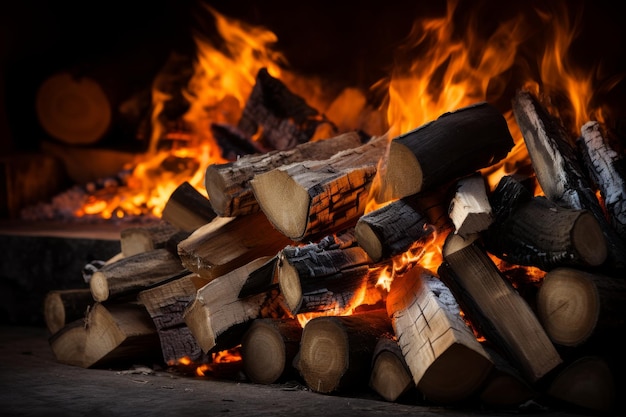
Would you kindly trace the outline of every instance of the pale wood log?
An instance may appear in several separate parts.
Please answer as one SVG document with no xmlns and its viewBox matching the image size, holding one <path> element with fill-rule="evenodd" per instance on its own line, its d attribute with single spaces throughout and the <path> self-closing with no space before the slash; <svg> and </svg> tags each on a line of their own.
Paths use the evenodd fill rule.
<svg viewBox="0 0 626 417">
<path fill-rule="evenodd" d="M 443 248 L 444 261 L 438 269 L 438 274 L 454 294 L 466 317 L 493 346 L 497 347 L 508 360 L 521 371 L 524 377 L 534 383 L 561 364 L 562 360 L 532 309 L 500 272 L 489 256 L 477 243 L 477 235 L 467 240 L 456 234 L 449 234 Z"/>
<path fill-rule="evenodd" d="M 381 180 L 382 187 L 375 197 L 379 203 L 411 195 L 434 188 L 479 170 L 503 159 L 512 148 L 514 144 L 505 119 L 499 110 L 486 102 L 481 102 L 442 115 L 437 119 L 393 139 L 390 144 L 388 156 L 378 175 Z"/>
<path fill-rule="evenodd" d="M 365 210 L 371 184 L 379 161 L 383 155 L 387 146 L 387 139 L 379 136 L 356 148 L 345 150 L 324 161 L 306 161 L 285 166 L 255 176 L 250 182 L 256 199 L 260 207 L 277 230 L 294 240 L 299 240 L 319 234 L 326 234 L 353 226 Z"/>
<path fill-rule="evenodd" d="M 321 393 L 354 392 L 367 387 L 371 370 L 372 356 L 378 339 L 383 335 L 393 331 L 390 320 L 384 310 L 377 310 L 346 316 L 324 316 L 312 318 L 305 326 L 302 335 L 296 366 L 308 387 L 313 391 Z"/>
<path fill-rule="evenodd" d="M 572 143 L 559 120 L 551 116 L 534 95 L 528 91 L 519 90 L 513 100 L 513 113 L 522 133 L 538 181 L 546 197 L 558 205 L 569 208 L 587 210 L 596 218 L 605 236 L 608 250 L 606 263 L 608 268 L 623 271 L 626 266 L 626 242 L 619 237 L 608 221 L 597 197 L 578 160 Z"/>
<path fill-rule="evenodd" d="M 269 318 L 255 319 L 242 337 L 240 353 L 242 358 L 244 372 L 251 382 L 261 384 L 271 384 L 291 379 L 297 376 L 296 370 L 293 366 L 293 361 L 298 352 L 303 329 L 298 320 L 294 318 L 273 319 Z"/>
<path fill-rule="evenodd" d="M 249 183 L 256 175 L 267 172 L 284 165 L 310 160 L 323 160 L 331 157 L 340 151 L 361 146 L 361 139 L 359 134 L 355 132 L 350 132 L 332 138 L 301 144 L 292 149 L 284 151 L 271 151 L 264 154 L 257 153 L 241 157 L 232 162 L 221 164 L 213 164 L 207 167 L 205 175 L 205 186 L 211 205 L 217 214 L 224 217 L 234 217 L 255 212 L 260 209 Z"/>
<path fill-rule="evenodd" d="M 493 365 L 485 351 L 475 338 L 474 334 L 461 316 L 459 306 L 451 293 L 443 283 L 418 267 L 413 267 L 404 274 L 396 276 L 393 281 L 387 299 L 387 311 L 392 320 L 394 329 L 398 342 L 417 388 L 428 400 L 443 404 L 454 403 L 468 398 L 479 389 L 491 370 Z"/>
<path fill-rule="evenodd" d="M 170 238 L 180 231 L 178 228 L 165 221 L 153 225 L 144 227 L 128 227 L 121 230 L 120 237 L 121 252 L 124 257 L 132 256 L 141 253 L 165 247 Z"/>
<path fill-rule="evenodd" d="M 44 299 L 44 319 L 48 330 L 52 335 L 68 324 L 83 317 L 87 311 L 87 308 L 94 303 L 94 301 L 89 288 L 82 288 L 80 289 L 54 290 L 47 293 Z"/>
<path fill-rule="evenodd" d="M 189 270 L 207 279 L 214 279 L 260 257 L 274 256 L 282 249 L 293 242 L 274 228 L 262 212 L 258 212 L 249 215 L 232 218 L 218 217 L 211 222 L 199 228 L 188 237 L 178 244 L 178 254 L 183 265 Z"/>
<path fill-rule="evenodd" d="M 626 241 L 626 157 L 613 149 L 599 122 L 591 121 L 583 125 L 581 129 L 581 137 L 578 138 L 577 143 L 582 155 L 583 161 L 591 179 L 594 181 L 600 192 L 609 217 L 609 221 L 621 238 Z"/>
<path fill-rule="evenodd" d="M 587 210 L 561 207 L 542 196 L 533 197 L 530 191 L 512 177 L 507 175 L 500 180 L 490 199 L 496 219 L 484 235 L 485 247 L 493 254 L 513 264 L 537 267 L 544 270 L 548 270 L 561 266 L 577 266 L 592 267 L 601 265 L 607 258 L 607 246 L 605 236 L 595 217 Z"/>
<path fill-rule="evenodd" d="M 154 285 L 165 281 L 185 272 L 185 268 L 181 263 L 180 259 L 165 248 L 161 248 L 123 258 L 113 263 L 107 264 L 94 273 L 89 282 L 91 292 L 95 301 L 102 302 L 112 298 L 118 298 L 124 296 L 136 294 L 140 291 Z"/>
<path fill-rule="evenodd" d="M 161 218 L 177 228 L 187 232 L 192 232 L 204 225 L 211 222 L 217 215 L 214 211 L 209 200 L 193 186 L 188 182 L 184 181 L 176 189 L 170 196 L 161 214 Z"/>
<path fill-rule="evenodd" d="M 545 276 L 538 291 L 536 304 L 537 314 L 546 332 L 553 342 L 561 346 L 579 346 L 591 339 L 601 337 L 605 338 L 623 331 L 626 321 L 626 281 L 572 268 L 562 267 L 549 271 Z"/>
<path fill-rule="evenodd" d="M 413 393 L 417 396 L 417 391 L 411 373 L 396 339 L 391 335 L 383 335 L 378 341 L 375 347 L 372 357 L 372 370 L 369 381 L 369 386 L 384 399 L 387 401 L 394 402 Z"/>
<path fill-rule="evenodd" d="M 487 195 L 487 185 L 485 180 L 480 173 L 474 173 L 458 180 L 456 186 L 456 191 L 449 205 L 449 216 L 455 228 L 455 232 L 463 237 L 484 231 L 492 224 L 494 218 L 491 205 Z"/>
</svg>

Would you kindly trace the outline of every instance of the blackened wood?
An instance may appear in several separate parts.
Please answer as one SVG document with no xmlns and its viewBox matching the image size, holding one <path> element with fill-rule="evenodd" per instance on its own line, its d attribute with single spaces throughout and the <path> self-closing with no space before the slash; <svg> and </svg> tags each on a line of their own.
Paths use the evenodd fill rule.
<svg viewBox="0 0 626 417">
<path fill-rule="evenodd" d="M 266 150 L 248 136 L 235 127 L 228 124 L 216 123 L 211 123 L 210 130 L 219 147 L 223 159 L 230 161 L 234 161 L 242 156 L 264 152 Z"/>
<path fill-rule="evenodd" d="M 179 185 L 176 189 L 170 196 L 165 206 L 161 215 L 162 219 L 184 231 L 191 232 L 204 225 L 212 221 L 217 215 L 214 211 L 208 199 L 203 195 L 193 186 L 189 182 L 185 181 Z"/>
</svg>

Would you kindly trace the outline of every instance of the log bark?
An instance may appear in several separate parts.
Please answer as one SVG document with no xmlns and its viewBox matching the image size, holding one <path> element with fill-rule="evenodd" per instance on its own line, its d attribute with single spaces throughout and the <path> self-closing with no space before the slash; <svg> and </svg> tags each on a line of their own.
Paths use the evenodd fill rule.
<svg viewBox="0 0 626 417">
<path fill-rule="evenodd" d="M 95 301 L 101 302 L 111 299 L 136 294 L 145 289 L 158 283 L 162 283 L 179 275 L 186 272 L 178 257 L 167 250 L 163 248 L 123 258 L 118 261 L 105 265 L 93 274 L 89 282 L 91 292 Z"/>
<path fill-rule="evenodd" d="M 484 250 L 476 243 L 477 235 L 467 240 L 455 234 L 449 234 L 443 248 L 444 261 L 438 269 L 439 276 L 455 296 L 467 318 L 475 328 L 515 366 L 521 371 L 525 378 L 532 382 L 536 382 L 560 364 L 562 360 L 532 309 L 500 272 Z"/>
<path fill-rule="evenodd" d="M 88 307 L 94 303 L 93 297 L 89 288 L 80 289 L 54 290 L 47 293 L 44 300 L 44 319 L 48 330 L 51 335 L 54 334 L 68 324 L 83 317 L 87 311 Z"/>
<path fill-rule="evenodd" d="M 483 176 L 479 173 L 474 173 L 457 181 L 456 190 L 455 194 L 449 205 L 449 216 L 455 228 L 455 232 L 464 238 L 473 234 L 485 231 L 492 223 L 494 218 L 491 205 L 487 195 L 487 185 Z"/>
<path fill-rule="evenodd" d="M 391 323 L 384 310 L 378 310 L 347 316 L 322 316 L 311 319 L 304 327 L 296 366 L 308 387 L 314 392 L 323 393 L 344 393 L 358 391 L 367 387 L 371 370 L 372 356 L 378 339 L 383 335 L 393 331 Z"/>
<path fill-rule="evenodd" d="M 341 152 L 328 159 L 321 161 L 308 161 L 287 165 L 256 176 L 250 182 L 256 199 L 260 207 L 277 230 L 292 239 L 298 241 L 320 234 L 327 234 L 353 226 L 360 216 L 364 213 L 372 180 L 377 169 L 377 165 L 387 146 L 387 138 L 378 137 L 361 146 Z"/>
<path fill-rule="evenodd" d="M 568 346 L 573 347 L 581 345 L 592 338 L 607 337 L 622 332 L 626 323 L 626 282 L 595 273 L 563 267 L 548 272 L 542 282 L 537 295 L 537 314 L 546 332 L 554 343 L 561 346 Z"/>
<path fill-rule="evenodd" d="M 543 270 L 549 270 L 561 266 L 573 266 L 594 267 L 604 264 L 608 251 L 605 237 L 599 224 L 593 215 L 587 210 L 566 208 L 559 206 L 542 196 L 533 197 L 529 190 L 510 176 L 505 176 L 499 182 L 490 199 L 495 215 L 494 222 L 484 235 L 485 246 L 489 252 L 513 264 L 538 267 Z"/>
<path fill-rule="evenodd" d="M 392 320 L 394 329 L 400 347 L 418 390 L 430 401 L 445 404 L 454 403 L 468 398 L 480 388 L 493 366 L 487 354 L 476 339 L 472 331 L 461 316 L 459 307 L 451 293 L 442 282 L 426 274 L 418 267 L 414 267 L 404 274 L 394 278 L 387 299 L 387 311 Z"/>
<path fill-rule="evenodd" d="M 437 119 L 392 140 L 384 166 L 378 174 L 381 180 L 382 187 L 375 200 L 379 203 L 415 194 L 422 191 L 428 190 L 472 173 L 497 162 L 504 158 L 512 148 L 514 144 L 505 119 L 498 109 L 487 103 L 482 102 L 443 114 Z"/>
<path fill-rule="evenodd" d="M 127 227 L 120 231 L 120 238 L 121 252 L 124 257 L 127 257 L 161 248 L 166 248 L 166 245 L 170 238 L 180 231 L 178 228 L 164 221 L 154 225 L 145 227 Z"/>
<path fill-rule="evenodd" d="M 264 173 L 284 165 L 310 160 L 322 160 L 330 158 L 340 151 L 357 147 L 362 144 L 359 134 L 355 132 L 350 132 L 328 139 L 300 144 L 292 149 L 284 151 L 271 151 L 264 154 L 257 153 L 241 157 L 233 162 L 221 164 L 214 164 L 207 167 L 205 175 L 205 185 L 211 205 L 217 214 L 224 217 L 234 217 L 255 212 L 260 210 L 249 182 L 258 174 Z"/>
<path fill-rule="evenodd" d="M 417 391 L 411 373 L 396 339 L 391 335 L 383 335 L 378 341 L 375 347 L 372 357 L 372 370 L 369 381 L 369 386 L 384 399 L 390 402 L 394 402 L 404 397 L 408 397 L 412 392 L 417 398 Z"/>
<path fill-rule="evenodd" d="M 181 230 L 188 232 L 192 232 L 202 226 L 211 222 L 217 215 L 214 211 L 208 198 L 203 195 L 194 187 L 190 183 L 186 181 L 180 184 L 170 196 L 161 214 L 161 218 Z"/>
</svg>

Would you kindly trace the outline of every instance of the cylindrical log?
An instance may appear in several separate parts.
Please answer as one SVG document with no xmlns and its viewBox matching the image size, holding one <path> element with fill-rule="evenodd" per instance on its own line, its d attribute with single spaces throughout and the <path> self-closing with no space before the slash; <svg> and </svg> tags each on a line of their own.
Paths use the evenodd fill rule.
<svg viewBox="0 0 626 417">
<path fill-rule="evenodd" d="M 49 292 L 44 299 L 44 317 L 48 331 L 52 334 L 54 334 L 67 324 L 85 316 L 88 306 L 92 305 L 94 302 L 90 289 L 86 288 L 82 289 L 54 290 Z"/>
</svg>

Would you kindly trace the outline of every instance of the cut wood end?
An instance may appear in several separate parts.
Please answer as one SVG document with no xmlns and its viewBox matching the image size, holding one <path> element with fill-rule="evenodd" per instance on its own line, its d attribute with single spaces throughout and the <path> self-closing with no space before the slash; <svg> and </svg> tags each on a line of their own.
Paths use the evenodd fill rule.
<svg viewBox="0 0 626 417">
<path fill-rule="evenodd" d="M 44 300 L 44 316 L 47 327 L 50 333 L 53 334 L 62 328 L 66 324 L 65 309 L 60 294 L 55 291 L 51 291 L 46 296 Z"/>
<path fill-rule="evenodd" d="M 276 382 L 281 376 L 285 370 L 286 354 L 285 343 L 278 329 L 267 324 L 261 320 L 255 320 L 243 337 L 241 343 L 241 354 L 243 362 L 244 371 L 250 380 L 255 383 L 266 384 L 270 384 Z"/>
<path fill-rule="evenodd" d="M 214 167 L 210 166 L 206 168 L 205 177 L 205 188 L 207 192 L 208 198 L 213 209 L 219 216 L 223 216 L 227 215 L 229 209 L 228 205 L 229 199 L 225 194 L 225 189 L 226 185 L 224 179 Z"/>
<path fill-rule="evenodd" d="M 291 313 L 295 315 L 297 314 L 301 306 L 302 300 L 302 289 L 300 283 L 300 278 L 297 269 L 287 261 L 281 252 L 277 264 L 277 273 L 280 290 Z"/>
<path fill-rule="evenodd" d="M 92 276 L 89 283 L 90 286 L 90 290 L 95 301 L 100 302 L 106 301 L 109 297 L 110 293 L 107 279 L 105 275 L 100 271 L 96 271 Z"/>
<path fill-rule="evenodd" d="M 373 389 L 386 400 L 392 402 L 396 400 L 411 389 L 415 387 L 411 374 L 398 356 L 388 351 L 383 351 L 377 356 L 372 368 L 369 385 Z"/>
<path fill-rule="evenodd" d="M 418 193 L 422 189 L 423 177 L 422 167 L 413 152 L 406 146 L 394 140 L 389 144 L 389 152 L 382 175 L 382 191 L 377 198 L 382 202 L 405 197 Z"/>
<path fill-rule="evenodd" d="M 480 237 L 479 233 L 475 234 L 471 234 L 465 237 L 454 233 L 450 233 L 447 238 L 443 246 L 442 251 L 444 257 L 448 256 L 465 248 L 469 246 L 474 242 Z"/>
<path fill-rule="evenodd" d="M 374 263 L 378 261 L 382 258 L 382 244 L 378 236 L 367 223 L 358 221 L 355 227 L 355 235 L 359 246 L 365 250 Z"/>
<path fill-rule="evenodd" d="M 572 233 L 572 241 L 575 245 L 577 251 L 582 259 L 590 266 L 599 266 L 605 261 L 608 255 L 608 248 L 605 236 L 600 225 L 594 216 L 590 212 L 585 212 L 575 221 Z"/>
</svg>

